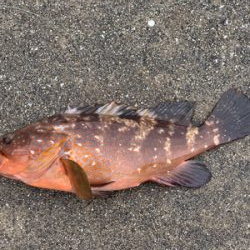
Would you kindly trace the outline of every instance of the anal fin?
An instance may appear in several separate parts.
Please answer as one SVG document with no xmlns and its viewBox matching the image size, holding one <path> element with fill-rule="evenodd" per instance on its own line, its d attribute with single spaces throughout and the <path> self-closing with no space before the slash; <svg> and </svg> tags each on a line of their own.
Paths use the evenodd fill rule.
<svg viewBox="0 0 250 250">
<path fill-rule="evenodd" d="M 211 178 L 211 173 L 208 169 L 205 164 L 202 163 L 197 161 L 192 160 L 190 161 L 186 161 L 172 170 L 165 173 L 154 176 L 151 180 L 160 184 L 170 186 L 183 186 L 187 187 L 196 188 L 200 187 L 206 184 Z"/>
</svg>

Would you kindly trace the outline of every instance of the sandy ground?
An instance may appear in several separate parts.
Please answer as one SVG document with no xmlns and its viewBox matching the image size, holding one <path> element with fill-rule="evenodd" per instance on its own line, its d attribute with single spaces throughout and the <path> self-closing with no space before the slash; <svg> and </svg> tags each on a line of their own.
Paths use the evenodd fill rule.
<svg viewBox="0 0 250 250">
<path fill-rule="evenodd" d="M 63 110 L 69 105 L 73 106 L 89 103 L 103 103 L 113 100 L 142 107 L 152 106 L 164 100 L 171 99 L 197 101 L 195 121 L 200 122 L 204 119 L 223 92 L 231 87 L 235 87 L 250 95 L 249 78 L 249 24 L 250 6 L 248 1 L 228 1 L 228 4 L 221 0 L 201 1 L 152 1 L 143 0 L 111 1 L 74 0 L 70 1 L 0 1 L 0 82 L 0 133 L 14 130 L 39 119 Z M 70 194 L 33 188 L 11 180 L 0 177 L 0 249 L 179 249 L 249 249 L 249 180 L 250 176 L 249 165 L 250 137 L 198 156 L 200 160 L 206 163 L 213 173 L 213 179 L 205 186 L 196 190 L 160 187 L 154 184 L 145 184 L 136 189 L 119 192 L 109 199 L 93 201 L 90 205 Z M 154 20 L 155 25 L 151 27 L 147 24 L 149 20 Z"/>
</svg>

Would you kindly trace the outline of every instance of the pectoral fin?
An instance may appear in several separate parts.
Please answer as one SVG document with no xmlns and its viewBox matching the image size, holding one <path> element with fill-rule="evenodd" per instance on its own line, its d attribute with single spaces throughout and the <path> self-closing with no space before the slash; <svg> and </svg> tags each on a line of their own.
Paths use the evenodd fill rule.
<svg viewBox="0 0 250 250">
<path fill-rule="evenodd" d="M 67 138 L 66 137 L 61 140 L 45 150 L 41 153 L 38 156 L 23 172 L 18 175 L 18 177 L 22 179 L 25 182 L 31 182 L 42 176 L 50 167 L 53 163 L 59 156 L 60 158 L 60 153 L 64 147 L 67 140 Z"/>
<path fill-rule="evenodd" d="M 61 160 L 65 169 L 66 173 L 68 176 L 71 184 L 77 196 L 82 199 L 89 200 L 93 199 L 93 196 L 88 178 L 84 170 L 75 162 L 71 160 L 61 158 Z"/>
</svg>

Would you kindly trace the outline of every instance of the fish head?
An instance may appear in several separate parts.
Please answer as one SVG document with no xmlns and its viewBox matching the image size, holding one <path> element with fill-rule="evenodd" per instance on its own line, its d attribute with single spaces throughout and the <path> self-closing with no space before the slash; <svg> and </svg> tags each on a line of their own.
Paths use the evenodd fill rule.
<svg viewBox="0 0 250 250">
<path fill-rule="evenodd" d="M 17 131 L 17 132 L 10 133 L 3 135 L 0 139 L 0 175 L 2 175 L 15 178 L 14 177 L 15 174 L 20 172 L 24 169 L 28 162 L 30 157 L 29 145 L 30 141 L 30 137 L 28 133 L 25 133 Z"/>
</svg>

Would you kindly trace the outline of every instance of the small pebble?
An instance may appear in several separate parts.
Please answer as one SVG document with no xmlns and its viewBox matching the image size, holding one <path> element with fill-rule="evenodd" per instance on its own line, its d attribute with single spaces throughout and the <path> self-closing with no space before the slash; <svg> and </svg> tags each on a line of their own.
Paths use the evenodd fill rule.
<svg viewBox="0 0 250 250">
<path fill-rule="evenodd" d="M 148 24 L 149 27 L 153 27 L 155 25 L 155 21 L 154 20 L 150 20 L 149 19 Z"/>
</svg>

